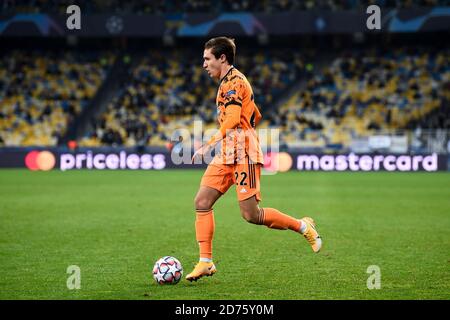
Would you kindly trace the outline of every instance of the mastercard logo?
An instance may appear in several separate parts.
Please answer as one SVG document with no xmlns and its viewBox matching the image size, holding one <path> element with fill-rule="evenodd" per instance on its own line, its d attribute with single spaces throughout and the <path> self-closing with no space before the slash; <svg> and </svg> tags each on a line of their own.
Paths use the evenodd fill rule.
<svg viewBox="0 0 450 320">
<path fill-rule="evenodd" d="M 277 152 L 273 152 L 265 155 L 264 160 L 265 163 L 263 168 L 271 172 L 285 172 L 289 171 L 292 167 L 293 163 L 292 157 L 286 152 L 276 153 Z"/>
<path fill-rule="evenodd" d="M 55 157 L 51 152 L 47 151 L 31 151 L 26 155 L 25 160 L 25 164 L 27 168 L 33 171 L 41 170 L 43 171 L 47 171 L 53 169 L 55 165 L 56 161 Z"/>
</svg>

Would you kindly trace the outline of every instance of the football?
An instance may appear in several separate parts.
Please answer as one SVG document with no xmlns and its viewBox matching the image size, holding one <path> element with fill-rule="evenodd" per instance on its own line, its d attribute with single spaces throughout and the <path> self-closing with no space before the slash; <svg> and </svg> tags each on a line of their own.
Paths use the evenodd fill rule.
<svg viewBox="0 0 450 320">
<path fill-rule="evenodd" d="M 181 264 L 179 260 L 174 257 L 170 256 L 165 256 L 157 260 L 153 268 L 153 277 L 156 282 L 161 285 L 166 284 L 177 284 L 180 280 L 183 273 L 183 269 Z"/>
</svg>

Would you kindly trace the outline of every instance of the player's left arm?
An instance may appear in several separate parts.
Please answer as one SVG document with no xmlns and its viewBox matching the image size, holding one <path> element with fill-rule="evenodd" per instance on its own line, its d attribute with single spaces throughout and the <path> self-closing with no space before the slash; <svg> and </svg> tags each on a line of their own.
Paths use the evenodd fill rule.
<svg viewBox="0 0 450 320">
<path fill-rule="evenodd" d="M 231 130 L 235 128 L 240 124 L 241 118 L 242 103 L 244 98 L 245 92 L 245 85 L 242 79 L 238 78 L 231 84 L 231 86 L 224 91 L 225 98 L 225 109 L 226 107 L 225 117 L 217 133 L 208 141 L 207 145 L 213 146 L 219 142 L 226 137 L 227 131 Z"/>
<path fill-rule="evenodd" d="M 226 135 L 227 131 L 234 128 L 238 126 L 240 122 L 241 107 L 234 105 L 230 105 L 227 109 L 225 120 L 224 120 L 217 133 L 203 146 L 195 152 L 192 158 L 193 163 L 197 157 L 201 158 L 205 155 L 210 153 L 217 143 L 221 141 Z"/>
<path fill-rule="evenodd" d="M 215 146 L 219 142 L 226 137 L 227 131 L 236 128 L 240 123 L 242 105 L 244 90 L 244 86 L 241 79 L 235 82 L 224 92 L 225 98 L 225 106 L 226 110 L 225 114 L 225 118 L 216 134 L 203 146 L 195 152 L 192 158 L 192 163 L 198 157 L 202 158 L 204 155 L 209 153 Z"/>
<path fill-rule="evenodd" d="M 225 118 L 220 127 L 217 133 L 209 140 L 207 144 L 213 146 L 222 140 L 226 135 L 228 130 L 231 130 L 235 128 L 240 124 L 241 112 L 241 106 L 236 105 L 232 104 L 234 105 L 229 105 L 226 109 L 226 113 Z"/>
<path fill-rule="evenodd" d="M 257 106 L 255 104 L 255 127 L 256 127 L 262 118 L 262 116 Z"/>
</svg>

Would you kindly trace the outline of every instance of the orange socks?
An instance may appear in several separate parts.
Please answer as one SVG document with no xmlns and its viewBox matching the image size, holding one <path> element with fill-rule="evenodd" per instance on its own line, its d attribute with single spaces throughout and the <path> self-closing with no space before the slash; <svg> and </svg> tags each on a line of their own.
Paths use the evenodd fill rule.
<svg viewBox="0 0 450 320">
<path fill-rule="evenodd" d="M 273 208 L 260 208 L 260 224 L 263 224 L 270 228 L 284 230 L 289 229 L 298 232 L 300 231 L 301 223 L 300 221 L 277 210 Z"/>
<path fill-rule="evenodd" d="M 215 227 L 214 217 L 213 210 L 209 209 L 210 210 L 196 210 L 196 220 L 195 224 L 196 232 L 196 239 L 199 244 L 200 254 L 200 258 L 212 259 L 212 241 L 214 233 Z"/>
<path fill-rule="evenodd" d="M 196 210 L 196 219 L 195 223 L 196 233 L 196 239 L 199 245 L 200 255 L 200 259 L 208 259 L 212 260 L 212 243 L 215 227 L 213 208 L 208 210 Z M 260 218 L 258 224 L 265 225 L 270 228 L 284 230 L 289 229 L 296 232 L 300 232 L 301 225 L 300 221 L 273 208 L 260 208 Z"/>
</svg>

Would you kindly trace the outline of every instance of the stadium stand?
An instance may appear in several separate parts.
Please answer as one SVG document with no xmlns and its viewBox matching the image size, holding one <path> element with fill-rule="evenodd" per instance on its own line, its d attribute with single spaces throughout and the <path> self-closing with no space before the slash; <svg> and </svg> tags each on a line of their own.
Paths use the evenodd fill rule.
<svg viewBox="0 0 450 320">
<path fill-rule="evenodd" d="M 352 51 L 338 56 L 323 70 L 317 73 L 307 83 L 305 89 L 294 93 L 282 107 L 271 115 L 271 125 L 282 127 L 282 138 L 290 147 L 299 146 L 325 147 L 328 145 L 349 146 L 353 138 L 370 136 L 378 131 L 391 131 L 411 127 L 411 123 L 424 119 L 426 115 L 442 106 L 443 102 L 450 98 L 449 86 L 450 82 L 450 53 L 448 49 L 444 51 L 427 50 L 423 48 L 403 49 L 386 52 L 376 50 Z"/>
<path fill-rule="evenodd" d="M 193 44 L 177 37 L 173 46 L 162 43 L 158 46 L 160 39 L 152 38 L 149 45 L 131 49 L 125 43 L 134 40 L 117 38 L 107 43 L 108 50 L 88 49 L 82 45 L 62 50 L 43 49 L 32 52 L 14 45 L 0 54 L 0 146 L 51 146 L 62 145 L 75 138 L 81 147 L 116 146 L 165 146 L 171 143 L 179 128 L 192 129 L 195 121 L 202 121 L 205 130 L 216 126 L 216 108 L 214 103 L 217 86 L 202 69 L 201 50 L 204 38 Z M 290 148 L 303 147 L 339 150 L 349 147 L 353 140 L 383 132 L 444 128 L 449 128 L 448 105 L 450 98 L 450 50 L 446 47 L 415 45 L 411 41 L 406 45 L 388 44 L 389 50 L 379 50 L 375 39 L 367 41 L 363 50 L 352 39 L 347 52 L 333 47 L 333 37 L 305 35 L 297 46 L 285 35 L 271 38 L 268 45 L 253 37 L 238 38 L 238 56 L 235 66 L 246 74 L 254 90 L 256 103 L 265 115 L 260 127 L 280 128 L 282 144 Z M 409 8 L 448 5 L 448 1 L 440 0 L 322 0 L 316 1 L 282 0 L 240 1 L 220 0 L 212 6 L 210 1 L 198 0 L 151 1 L 79 0 L 83 13 L 115 13 L 160 14 L 190 12 L 265 12 L 269 13 L 302 10 L 360 10 L 374 3 L 384 8 Z M 38 0 L 5 0 L 0 3 L 1 13 L 38 12 L 66 14 L 66 8 L 74 1 Z M 116 59 L 123 56 L 131 57 L 132 63 L 124 65 L 119 86 L 109 86 L 107 80 L 116 79 L 108 75 Z M 120 53 L 111 53 L 121 46 Z M 314 48 L 307 52 L 305 48 Z"/>
<path fill-rule="evenodd" d="M 372 135 L 377 132 L 422 128 L 448 128 L 448 111 L 450 72 L 449 50 L 400 47 L 394 50 L 384 52 L 378 49 L 354 50 L 332 54 L 323 64 L 324 68 L 308 69 L 309 62 L 313 61 L 314 52 L 306 53 L 274 46 L 270 48 L 242 48 L 236 64 L 248 77 L 254 88 L 256 101 L 266 116 L 260 127 L 281 128 L 282 143 L 289 147 L 347 148 L 353 139 Z M 87 147 L 104 146 L 167 146 L 180 128 L 192 129 L 195 121 L 202 121 L 205 130 L 216 127 L 214 100 L 217 86 L 202 69 L 197 47 L 180 47 L 137 52 L 132 56 L 135 63 L 128 65 L 128 78 L 122 79 L 122 85 L 97 118 L 91 119 L 92 125 L 79 141 L 79 145 Z M 57 145 L 71 123 L 89 103 L 106 77 L 114 59 L 113 53 L 93 51 L 28 52 L 17 50 L 3 54 L 0 64 L 0 144 L 8 146 Z M 298 86 L 303 80 L 304 86 Z"/>
<path fill-rule="evenodd" d="M 94 124 L 94 130 L 84 137 L 79 145 L 84 146 L 115 145 L 133 146 L 137 145 L 164 145 L 171 140 L 172 136 L 176 129 L 182 127 L 192 129 L 195 121 L 201 121 L 206 125 L 205 130 L 215 127 L 215 98 L 217 85 L 207 75 L 202 68 L 202 60 L 198 58 L 198 52 L 185 48 L 186 49 L 162 52 L 151 51 L 144 55 L 138 64 L 130 72 L 131 79 L 125 86 L 114 98 L 105 111 Z M 260 107 L 264 108 L 268 107 L 299 78 L 304 67 L 303 57 L 298 53 L 294 52 L 288 53 L 284 50 L 271 50 L 265 51 L 260 50 L 256 53 L 242 53 L 236 66 L 245 72 L 254 87 L 256 101 Z"/>
<path fill-rule="evenodd" d="M 33 145 L 54 146 L 58 144 L 58 140 L 64 135 L 68 125 L 88 104 L 107 75 L 107 71 L 114 59 L 113 55 L 107 52 L 101 52 L 37 51 L 31 52 L 16 50 L 2 52 L 0 60 L 0 136 L 5 146 L 29 146 Z"/>
</svg>

